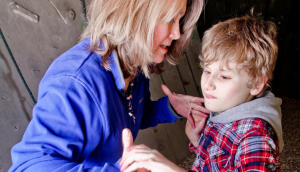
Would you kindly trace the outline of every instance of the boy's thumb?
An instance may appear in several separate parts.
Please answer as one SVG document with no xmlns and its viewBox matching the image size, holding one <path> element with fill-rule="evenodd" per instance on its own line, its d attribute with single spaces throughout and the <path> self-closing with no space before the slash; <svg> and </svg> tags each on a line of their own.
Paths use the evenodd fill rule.
<svg viewBox="0 0 300 172">
<path fill-rule="evenodd" d="M 133 145 L 133 139 L 131 131 L 127 128 L 125 128 L 124 130 L 123 128 L 122 134 L 123 150 L 124 153 L 125 151 L 128 147 L 129 147 Z"/>
</svg>

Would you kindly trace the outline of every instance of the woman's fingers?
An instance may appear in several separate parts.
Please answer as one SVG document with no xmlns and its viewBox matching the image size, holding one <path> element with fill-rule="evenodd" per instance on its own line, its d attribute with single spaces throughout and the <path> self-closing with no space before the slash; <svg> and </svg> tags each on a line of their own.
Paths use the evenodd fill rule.
<svg viewBox="0 0 300 172">
<path fill-rule="evenodd" d="M 121 168 L 121 171 L 127 172 L 134 171 L 140 169 L 145 169 L 149 170 L 153 172 L 183 172 L 184 170 L 174 164 L 159 153 L 158 151 L 154 150 L 150 153 L 146 154 L 137 154 L 133 155 L 136 156 L 136 160 L 129 164 L 130 165 L 123 168 Z M 142 156 L 138 158 L 137 159 L 138 156 Z"/>
<path fill-rule="evenodd" d="M 200 104 L 204 102 L 204 98 L 200 97 L 196 97 L 188 95 L 176 94 L 181 97 L 185 97 L 185 99 L 186 99 L 190 102 L 192 102 Z"/>
<path fill-rule="evenodd" d="M 129 167 L 124 170 L 123 172 L 130 172 L 135 171 L 139 169 L 144 168 L 148 170 L 150 170 L 152 169 L 148 167 L 149 165 L 149 163 L 145 160 L 146 161 L 141 161 L 132 163 Z M 121 170 L 122 172 L 122 169 Z"/>
<path fill-rule="evenodd" d="M 204 107 L 200 102 L 200 104 L 193 102 L 191 102 L 191 109 L 194 111 L 192 112 L 197 111 L 208 114 L 210 113 L 210 111 Z"/>
<path fill-rule="evenodd" d="M 200 116 L 204 118 L 207 118 L 208 116 L 208 114 L 203 113 L 203 112 L 192 109 L 191 112 L 191 114 L 195 116 L 196 114 L 196 116 Z M 193 116 L 192 118 L 194 118 Z M 194 119 L 194 121 L 195 121 L 195 120 Z"/>
<path fill-rule="evenodd" d="M 133 148 L 127 155 L 127 156 L 122 158 L 122 160 L 119 165 L 121 166 L 121 171 L 125 170 L 126 168 L 135 162 L 146 161 L 144 160 L 152 159 L 156 157 L 158 157 L 157 152 L 156 150 L 152 150 L 149 148 L 144 149 L 138 148 Z"/>
<path fill-rule="evenodd" d="M 191 114 L 195 115 L 199 115 L 202 117 L 207 118 L 207 115 L 204 114 L 208 113 L 207 114 L 211 112 L 205 108 L 202 104 L 204 101 L 204 99 L 199 97 L 190 96 L 188 95 L 176 94 L 170 91 L 170 90 L 167 86 L 162 84 L 161 88 L 168 97 L 170 102 L 172 106 L 178 114 L 182 115 L 182 116 L 187 118 L 188 122 L 191 124 L 192 128 L 195 128 L 195 121 L 192 115 Z"/>
<path fill-rule="evenodd" d="M 138 145 L 133 145 L 128 148 L 127 147 L 126 153 L 124 150 L 122 158 L 119 164 L 121 166 L 123 166 L 124 163 L 129 161 L 128 157 L 131 157 L 131 160 L 133 156 L 131 156 L 137 153 L 141 153 L 146 152 L 146 153 L 151 149 L 146 146 L 142 144 Z"/>
</svg>

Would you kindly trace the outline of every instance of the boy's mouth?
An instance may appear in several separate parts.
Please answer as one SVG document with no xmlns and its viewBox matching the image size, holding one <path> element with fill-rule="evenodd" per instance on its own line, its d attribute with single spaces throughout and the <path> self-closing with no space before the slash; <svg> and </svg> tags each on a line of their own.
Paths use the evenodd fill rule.
<svg viewBox="0 0 300 172">
<path fill-rule="evenodd" d="M 217 99 L 217 98 L 209 94 L 204 93 L 205 98 L 210 99 Z"/>
</svg>

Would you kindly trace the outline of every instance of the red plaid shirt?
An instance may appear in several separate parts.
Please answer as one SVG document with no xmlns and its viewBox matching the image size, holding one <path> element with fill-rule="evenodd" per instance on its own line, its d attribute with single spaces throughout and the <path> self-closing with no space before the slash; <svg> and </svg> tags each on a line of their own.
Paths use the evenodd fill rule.
<svg viewBox="0 0 300 172">
<path fill-rule="evenodd" d="M 229 123 L 214 123 L 208 120 L 204 130 L 202 130 L 199 140 L 199 145 L 195 147 L 190 142 L 190 150 L 196 153 L 196 159 L 191 170 L 188 171 L 220 172 L 235 171 L 233 172 L 242 171 L 280 171 L 279 151 L 278 142 L 276 134 L 270 125 L 264 120 L 257 118 L 249 118 Z"/>
</svg>

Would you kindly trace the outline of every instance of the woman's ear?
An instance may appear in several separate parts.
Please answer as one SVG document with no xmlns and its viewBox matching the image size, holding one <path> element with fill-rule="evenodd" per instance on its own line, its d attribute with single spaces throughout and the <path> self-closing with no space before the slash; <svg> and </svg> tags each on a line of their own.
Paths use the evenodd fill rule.
<svg viewBox="0 0 300 172">
<path fill-rule="evenodd" d="M 251 95 L 255 96 L 259 94 L 260 92 L 261 94 L 261 92 L 264 88 L 268 80 L 268 78 L 266 75 L 261 81 L 255 84 L 255 85 L 251 90 L 251 92 L 250 90 Z"/>
</svg>

